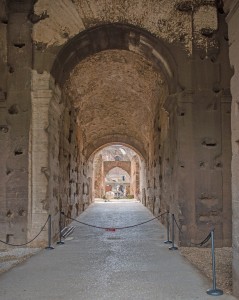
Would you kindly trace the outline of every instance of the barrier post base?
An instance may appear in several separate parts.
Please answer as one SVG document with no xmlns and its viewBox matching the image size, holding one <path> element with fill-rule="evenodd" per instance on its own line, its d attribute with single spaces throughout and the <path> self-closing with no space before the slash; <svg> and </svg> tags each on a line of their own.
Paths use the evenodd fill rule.
<svg viewBox="0 0 239 300">
<path fill-rule="evenodd" d="M 59 245 L 61 245 L 66 244 L 62 241 L 58 241 L 57 244 Z"/>
<path fill-rule="evenodd" d="M 167 240 L 163 242 L 166 244 L 171 244 L 173 242 L 169 240 Z"/>
<path fill-rule="evenodd" d="M 223 291 L 219 289 L 209 289 L 208 291 L 207 289 L 207 294 L 213 296 L 218 296 L 223 295 Z"/>
<path fill-rule="evenodd" d="M 178 247 L 174 246 L 173 246 L 168 249 L 170 250 L 178 250 Z"/>
<path fill-rule="evenodd" d="M 49 246 L 44 248 L 47 250 L 53 250 L 55 248 L 51 246 Z"/>
</svg>

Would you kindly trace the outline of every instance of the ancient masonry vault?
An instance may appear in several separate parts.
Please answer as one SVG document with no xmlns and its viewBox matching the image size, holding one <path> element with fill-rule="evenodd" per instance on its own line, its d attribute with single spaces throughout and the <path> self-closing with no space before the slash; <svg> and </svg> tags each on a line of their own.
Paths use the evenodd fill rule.
<svg viewBox="0 0 239 300">
<path fill-rule="evenodd" d="M 174 213 L 182 229 L 182 234 L 176 237 L 181 245 L 190 245 L 190 241 L 200 242 L 211 224 L 216 228 L 216 246 L 230 246 L 232 213 L 231 194 L 231 105 L 230 82 L 232 74 L 229 62 L 227 28 L 222 7 L 216 4 L 222 1 L 198 0 L 185 1 L 173 0 L 139 0 L 135 1 L 111 0 L 66 0 L 10 1 L 0 0 L 0 111 L 1 141 L 0 174 L 1 238 L 17 242 L 23 242 L 36 235 L 50 212 L 53 218 L 53 236 L 57 235 L 60 209 L 72 217 L 78 216 L 93 200 L 92 190 L 93 160 L 96 153 L 104 146 L 117 143 L 131 147 L 139 154 L 141 178 L 139 198 L 155 215 L 167 208 Z M 44 245 L 47 233 L 43 233 L 35 243 Z"/>
</svg>

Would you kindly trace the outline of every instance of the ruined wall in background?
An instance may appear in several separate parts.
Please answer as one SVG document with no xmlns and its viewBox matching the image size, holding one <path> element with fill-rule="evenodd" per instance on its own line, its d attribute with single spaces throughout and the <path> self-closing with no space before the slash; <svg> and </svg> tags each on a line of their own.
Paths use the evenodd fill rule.
<svg viewBox="0 0 239 300">
<path fill-rule="evenodd" d="M 131 175 L 130 190 L 130 194 L 135 196 L 134 197 L 134 198 L 140 200 L 140 184 L 139 186 L 140 181 L 139 164 L 139 159 L 137 155 L 134 155 L 131 161 Z"/>
<path fill-rule="evenodd" d="M 103 164 L 102 155 L 100 154 L 96 154 L 94 160 L 94 165 L 93 170 L 94 168 L 94 174 L 93 178 L 94 182 L 93 190 L 94 194 L 93 197 L 96 198 L 102 198 L 104 194 L 103 185 L 104 181 L 103 170 Z"/>
</svg>

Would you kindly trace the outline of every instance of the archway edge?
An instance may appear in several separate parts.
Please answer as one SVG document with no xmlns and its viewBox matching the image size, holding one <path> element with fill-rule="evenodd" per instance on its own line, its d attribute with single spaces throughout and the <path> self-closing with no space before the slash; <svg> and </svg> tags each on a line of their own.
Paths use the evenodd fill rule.
<svg viewBox="0 0 239 300">
<path fill-rule="evenodd" d="M 177 89 L 177 84 L 178 80 L 176 63 L 165 42 L 144 29 L 129 24 L 117 23 L 110 23 L 94 27 L 81 32 L 64 45 L 57 55 L 52 67 L 51 73 L 57 84 L 62 85 L 68 77 L 73 68 L 84 59 L 101 51 L 111 50 L 115 49 L 122 50 L 127 50 L 141 55 L 152 63 L 154 67 L 160 71 L 164 76 L 168 85 L 170 93 L 175 93 Z"/>
<path fill-rule="evenodd" d="M 119 168 L 126 172 L 130 177 L 131 175 L 131 162 L 129 161 L 104 161 L 104 176 L 105 176 L 112 170 L 116 168 Z"/>
<path fill-rule="evenodd" d="M 146 152 L 143 148 L 141 143 L 135 139 L 127 136 L 119 135 L 116 135 L 112 136 L 106 136 L 102 138 L 97 139 L 96 144 L 92 145 L 88 145 L 88 147 L 86 147 L 84 152 L 85 152 L 86 159 L 89 160 L 93 159 L 95 154 L 104 148 L 108 146 L 115 145 L 121 145 L 127 147 L 131 149 L 137 153 L 142 160 L 146 160 Z"/>
</svg>

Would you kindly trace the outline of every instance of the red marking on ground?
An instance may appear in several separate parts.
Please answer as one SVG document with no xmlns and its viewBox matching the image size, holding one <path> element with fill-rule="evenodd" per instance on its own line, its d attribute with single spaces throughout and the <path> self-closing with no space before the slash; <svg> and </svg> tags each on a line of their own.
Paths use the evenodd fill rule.
<svg viewBox="0 0 239 300">
<path fill-rule="evenodd" d="M 107 231 L 114 232 L 117 230 L 114 228 L 106 228 L 105 230 Z"/>
</svg>

